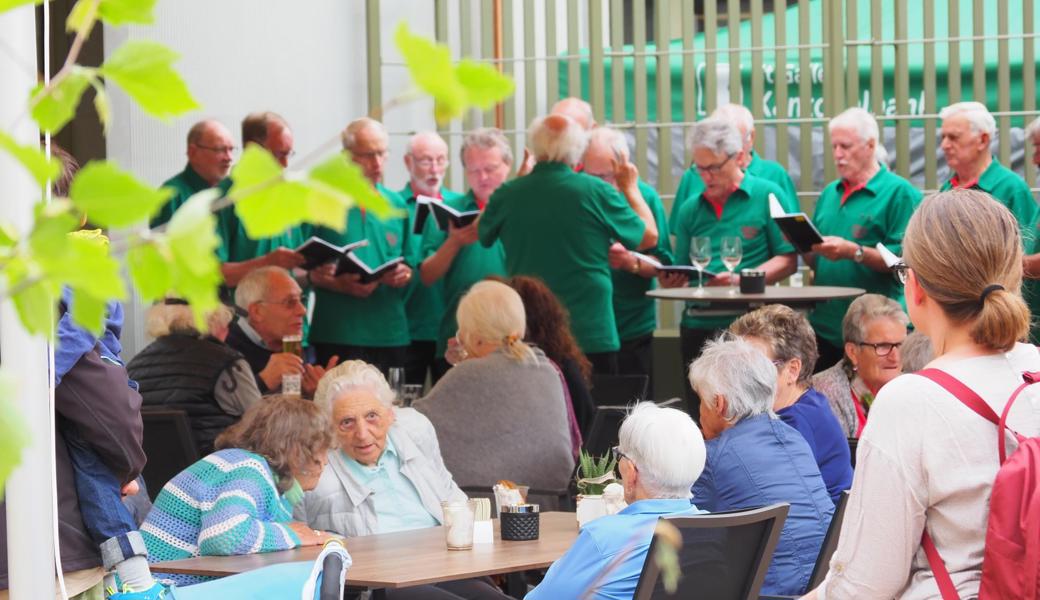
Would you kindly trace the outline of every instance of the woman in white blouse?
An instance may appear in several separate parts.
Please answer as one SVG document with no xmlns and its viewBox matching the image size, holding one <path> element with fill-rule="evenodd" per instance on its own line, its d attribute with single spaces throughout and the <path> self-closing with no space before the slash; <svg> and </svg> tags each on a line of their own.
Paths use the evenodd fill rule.
<svg viewBox="0 0 1040 600">
<path fill-rule="evenodd" d="M 893 380 L 880 391 L 858 446 L 857 467 L 838 546 L 823 584 L 805 597 L 812 599 L 937 599 L 941 597 L 921 544 L 922 532 L 928 530 L 962 599 L 978 595 L 991 486 L 998 469 L 997 429 L 931 380 L 909 373 Z M 1040 355 L 1035 347 L 1018 342 L 1028 335 L 1030 314 L 1021 296 L 1023 252 L 1018 223 L 1012 213 L 983 192 L 957 189 L 927 198 L 909 221 L 904 242 L 907 310 L 915 326 L 932 340 L 936 357 L 928 366 L 942 370 L 969 386 L 999 414 L 1026 371 L 1040 371 Z M 1008 426 L 1026 437 L 1040 432 L 1040 386 L 1032 386 L 1019 397 L 1009 415 Z"/>
</svg>

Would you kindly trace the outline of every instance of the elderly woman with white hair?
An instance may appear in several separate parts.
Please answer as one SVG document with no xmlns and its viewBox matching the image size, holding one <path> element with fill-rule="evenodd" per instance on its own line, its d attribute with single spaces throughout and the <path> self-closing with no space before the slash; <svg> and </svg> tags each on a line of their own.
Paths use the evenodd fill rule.
<svg viewBox="0 0 1040 600">
<path fill-rule="evenodd" d="M 339 448 L 329 453 L 327 465 L 317 485 L 295 509 L 294 516 L 315 529 L 352 537 L 438 526 L 443 522 L 442 501 L 464 501 L 468 498 L 458 487 L 442 461 L 436 434 L 429 420 L 412 408 L 394 408 L 394 393 L 378 368 L 361 361 L 347 361 L 326 372 L 319 383 L 314 401 L 329 417 Z M 396 600 L 423 598 L 454 600 L 461 598 L 502 599 L 507 597 L 486 582 L 478 579 L 388 591 L 387 597 Z"/>
<path fill-rule="evenodd" d="M 489 490 L 499 480 L 507 479 L 548 493 L 536 501 L 550 506 L 555 497 L 566 492 L 574 465 L 572 436 L 580 436 L 564 396 L 562 377 L 542 351 L 523 342 L 526 323 L 524 307 L 519 294 L 507 285 L 496 281 L 484 281 L 474 285 L 458 304 L 457 319 L 459 326 L 458 341 L 469 357 L 451 369 L 415 407 L 433 423 L 446 465 L 461 486 Z"/>
<path fill-rule="evenodd" d="M 824 189 L 817 203 L 813 220 L 823 235 L 824 242 L 813 246 L 805 258 L 815 269 L 814 284 L 862 288 L 869 293 L 879 294 L 898 301 L 902 296 L 902 287 L 892 274 L 875 245 L 882 244 L 898 257 L 902 252 L 902 241 L 907 222 L 923 195 L 910 182 L 885 167 L 885 147 L 880 143 L 878 126 L 874 116 L 860 107 L 852 107 L 834 117 L 828 124 L 833 157 L 840 177 Z M 847 299 L 819 303 L 810 315 L 810 322 L 817 333 L 820 368 L 828 368 L 843 357 L 842 320 L 851 302 Z"/>
<path fill-rule="evenodd" d="M 676 409 L 662 408 L 651 402 L 643 402 L 636 405 L 620 426 L 619 444 L 614 450 L 628 506 L 615 515 L 602 517 L 586 524 L 570 549 L 551 566 L 542 582 L 526 596 L 526 600 L 545 600 L 561 598 L 593 598 L 597 600 L 631 598 L 635 591 L 658 519 L 671 516 L 691 516 L 705 512 L 690 502 L 690 488 L 705 466 L 705 445 L 701 433 L 689 415 Z"/>
<path fill-rule="evenodd" d="M 791 505 L 761 591 L 762 595 L 797 595 L 805 591 L 834 510 L 834 506 L 809 446 L 800 433 L 779 419 L 772 410 L 777 384 L 777 368 L 759 349 L 743 339 L 719 340 L 707 344 L 702 354 L 689 368 L 689 381 L 701 397 L 700 422 L 707 443 L 707 464 L 693 488 L 693 501 L 699 508 L 712 512 L 748 509 L 782 502 Z"/>
<path fill-rule="evenodd" d="M 716 117 L 710 117 L 695 124 L 688 139 L 695 166 L 706 186 L 696 197 L 689 198 L 671 225 L 676 237 L 675 258 L 676 264 L 693 265 L 691 251 L 695 249 L 695 239 L 708 238 L 711 258 L 706 270 L 721 274 L 708 281 L 708 285 L 735 285 L 741 269 L 763 270 L 768 284 L 786 277 L 796 269 L 797 263 L 793 248 L 786 240 L 770 215 L 769 195 L 782 195 L 780 188 L 770 181 L 744 172 L 739 168 L 745 154 L 740 132 L 732 122 Z M 684 314 L 680 329 L 681 353 L 684 367 L 698 356 L 704 343 L 714 337 L 740 315 L 740 311 L 719 314 L 716 310 L 709 316 L 698 314 L 696 302 L 690 302 Z M 735 238 L 742 246 L 741 260 L 732 273 L 727 273 L 722 260 L 723 238 Z M 685 287 L 691 283 L 685 274 L 663 275 L 658 278 L 664 287 Z M 697 414 L 698 397 L 684 386 L 690 414 Z"/>
<path fill-rule="evenodd" d="M 505 266 L 508 275 L 536 275 L 544 281 L 569 311 L 575 337 L 593 365 L 594 372 L 617 373 L 617 352 L 620 346 L 611 300 L 612 285 L 607 249 L 615 240 L 630 249 L 648 248 L 657 243 L 659 234 L 654 217 L 638 188 L 638 173 L 631 163 L 618 163 L 618 190 L 599 179 L 573 171 L 587 146 L 587 133 L 575 122 L 562 114 L 536 118 L 529 127 L 528 142 L 538 162 L 530 174 L 506 182 L 494 192 L 478 224 L 479 241 L 487 248 L 500 239 L 505 252 Z"/>
<path fill-rule="evenodd" d="M 224 343 L 232 316 L 230 309 L 221 305 L 207 317 L 208 334 L 198 332 L 191 308 L 181 299 L 167 299 L 152 306 L 147 313 L 147 334 L 156 339 L 135 355 L 127 366 L 128 375 L 138 383 L 144 407 L 180 409 L 186 412 L 199 455 L 206 455 L 213 451 L 215 438 L 262 397 L 248 363 L 242 354 Z"/>
</svg>

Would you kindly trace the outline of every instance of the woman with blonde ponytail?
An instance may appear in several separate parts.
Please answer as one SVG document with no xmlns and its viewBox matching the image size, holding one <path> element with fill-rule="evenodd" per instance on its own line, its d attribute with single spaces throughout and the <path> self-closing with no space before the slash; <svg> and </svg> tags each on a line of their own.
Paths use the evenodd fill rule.
<svg viewBox="0 0 1040 600">
<path fill-rule="evenodd" d="M 524 306 L 516 291 L 499 281 L 482 281 L 472 286 L 459 303 L 457 311 L 458 333 L 456 338 L 468 358 L 449 370 L 426 396 L 413 406 L 428 417 L 436 430 L 445 464 L 460 487 L 488 490 L 499 480 L 506 479 L 552 493 L 531 501 L 543 503 L 543 510 L 554 505 L 555 493 L 566 492 L 574 463 L 573 446 L 575 440 L 580 446 L 580 435 L 564 396 L 561 376 L 543 352 L 523 341 L 526 325 Z"/>
<path fill-rule="evenodd" d="M 838 546 L 825 582 L 807 598 L 873 598 L 928 599 L 942 597 L 922 544 L 922 533 L 928 533 L 960 599 L 978 596 L 991 489 L 999 466 L 997 427 L 976 413 L 934 379 L 934 374 L 905 374 L 891 381 L 880 390 L 858 445 L 857 468 Z M 999 415 L 1026 372 L 1040 371 L 1040 356 L 1036 347 L 1022 343 L 1029 331 L 1030 313 L 1021 295 L 1023 253 L 1018 224 L 1011 212 L 982 191 L 960 189 L 933 195 L 922 203 L 907 226 L 903 248 L 907 308 L 915 328 L 930 338 L 936 357 L 926 366 L 961 381 Z M 1007 426 L 1027 438 L 1040 433 L 1040 386 L 1026 387 L 1010 409 Z"/>
</svg>

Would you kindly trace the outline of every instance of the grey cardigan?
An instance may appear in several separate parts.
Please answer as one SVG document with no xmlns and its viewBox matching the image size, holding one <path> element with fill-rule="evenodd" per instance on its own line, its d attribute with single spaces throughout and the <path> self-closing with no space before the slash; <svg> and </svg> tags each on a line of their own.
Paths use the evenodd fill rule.
<svg viewBox="0 0 1040 600">
<path fill-rule="evenodd" d="M 567 489 L 574 465 L 571 447 L 569 424 L 561 379 L 557 371 L 541 351 L 535 348 L 536 360 L 521 362 L 499 350 L 483 358 L 466 360 L 450 369 L 425 398 L 416 401 L 415 408 L 427 416 L 434 425 L 446 465 L 461 487 L 481 487 L 488 490 L 499 480 L 506 479 L 541 490 L 562 492 Z"/>
<path fill-rule="evenodd" d="M 315 489 L 305 494 L 304 500 L 295 509 L 294 518 L 308 523 L 310 527 L 347 536 L 360 536 L 378 533 L 378 520 L 372 491 L 358 482 L 353 476 L 346 463 L 350 459 L 341 451 L 330 452 L 328 462 Z M 396 422 L 390 427 L 388 434 L 400 457 L 402 475 L 415 487 L 426 510 L 439 522 L 444 518 L 440 503 L 446 500 L 467 500 L 466 496 L 455 483 L 450 472 L 445 468 L 433 427 L 426 417 L 410 408 L 395 408 Z"/>
</svg>

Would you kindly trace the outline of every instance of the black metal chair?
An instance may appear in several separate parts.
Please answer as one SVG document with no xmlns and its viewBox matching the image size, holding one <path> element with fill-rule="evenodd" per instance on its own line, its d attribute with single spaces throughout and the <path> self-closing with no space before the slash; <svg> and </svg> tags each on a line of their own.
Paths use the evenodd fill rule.
<svg viewBox="0 0 1040 600">
<path fill-rule="evenodd" d="M 144 408 L 141 412 L 143 424 L 143 447 L 148 460 L 142 472 L 152 501 L 167 482 L 186 468 L 198 460 L 198 454 L 186 412 L 182 410 L 158 409 Z"/>
<path fill-rule="evenodd" d="M 596 406 L 625 406 L 647 399 L 649 377 L 645 375 L 613 375 L 593 374 L 591 380 L 591 396 Z"/>
<path fill-rule="evenodd" d="M 619 427 L 628 413 L 628 407 L 623 405 L 614 406 L 597 406 L 589 433 L 583 444 L 585 451 L 595 456 L 601 456 L 609 452 L 612 447 L 618 444 Z"/>
<path fill-rule="evenodd" d="M 655 557 L 660 540 L 656 535 L 651 544 L 634 596 L 634 600 L 653 600 L 699 598 L 718 600 L 757 600 L 789 509 L 789 504 L 783 503 L 749 510 L 684 517 L 669 517 L 661 519 L 675 526 L 681 534 L 683 543 L 678 552 L 681 576 L 675 594 L 669 594 L 664 588 L 661 578 L 661 570 Z"/>
</svg>

